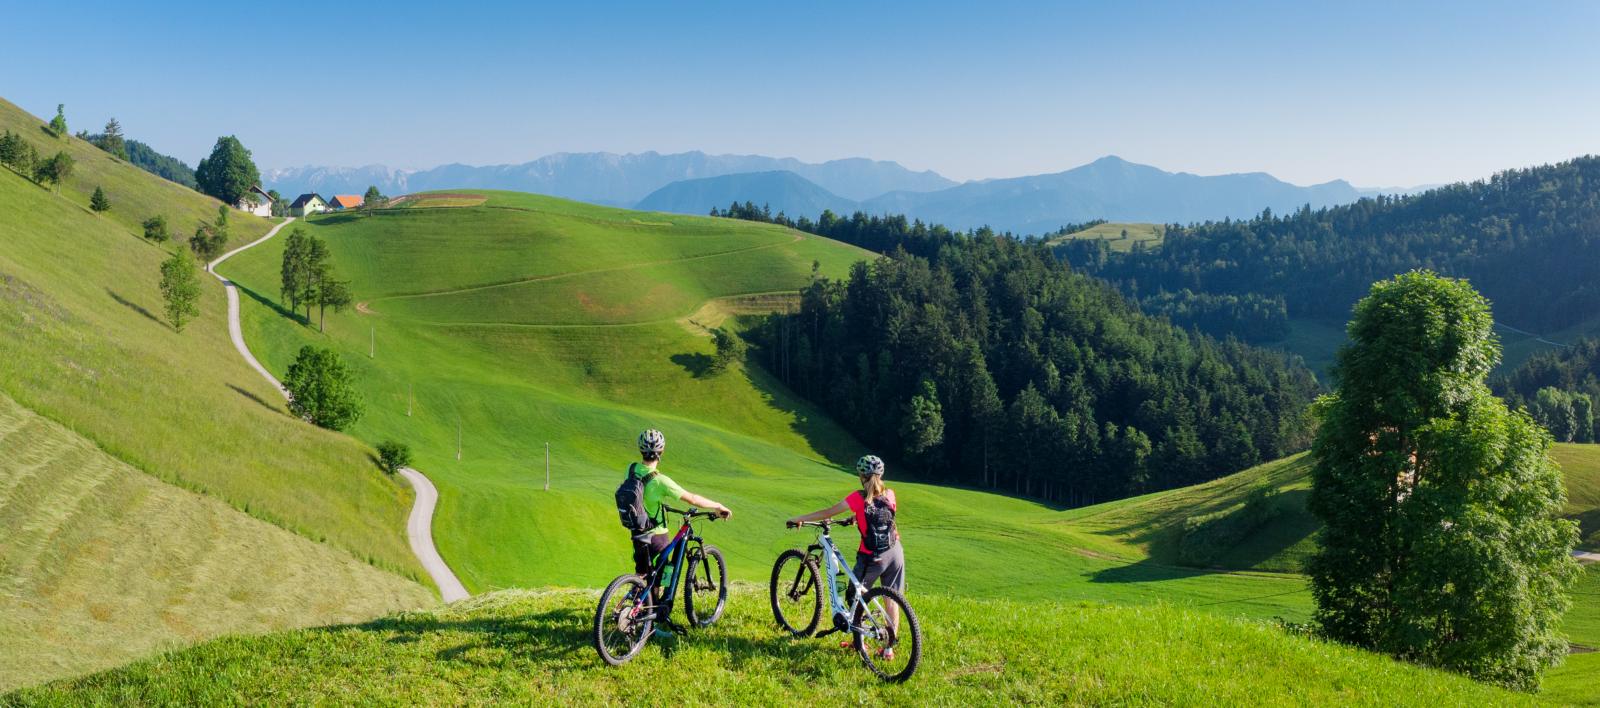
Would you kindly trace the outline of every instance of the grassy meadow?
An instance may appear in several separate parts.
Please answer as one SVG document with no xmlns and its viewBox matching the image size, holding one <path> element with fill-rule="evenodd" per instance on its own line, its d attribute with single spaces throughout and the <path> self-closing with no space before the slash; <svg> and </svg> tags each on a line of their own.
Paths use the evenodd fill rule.
<svg viewBox="0 0 1600 708">
<path fill-rule="evenodd" d="M 1113 251 L 1126 252 L 1132 251 L 1136 244 L 1143 244 L 1144 248 L 1153 250 L 1159 248 L 1163 241 L 1166 228 L 1163 224 L 1124 222 L 1107 222 L 1052 239 L 1050 243 L 1058 243 L 1070 240 L 1105 240 Z"/>
<path fill-rule="evenodd" d="M 225 634 L 251 633 L 361 620 L 399 610 L 430 606 L 434 601 L 425 587 L 374 567 L 340 551 L 250 517 L 217 500 L 168 485 L 113 458 L 82 437 L 27 410 L 0 393 L 0 516 L 5 535 L 0 555 L 0 691 L 107 668 Z"/>
<path fill-rule="evenodd" d="M 642 695 L 694 705 L 853 704 L 923 705 L 1076 704 L 1111 705 L 1531 705 L 1531 698 L 1340 646 L 1287 634 L 1271 623 L 1230 621 L 1202 612 L 1162 604 L 1134 607 L 1072 602 L 957 599 L 922 591 L 914 602 L 926 634 L 922 666 L 906 685 L 882 684 L 869 674 L 852 651 L 841 650 L 833 639 L 789 639 L 774 627 L 762 588 L 735 587 L 726 616 L 716 625 L 679 639 L 655 640 L 630 664 L 616 669 L 602 665 L 588 641 L 596 591 L 505 591 L 426 612 L 406 613 L 362 625 L 329 627 L 257 637 L 227 638 L 97 675 L 14 694 L 10 699 L 26 705 L 74 705 L 266 703 L 423 704 L 591 704 L 637 702 Z"/>
</svg>

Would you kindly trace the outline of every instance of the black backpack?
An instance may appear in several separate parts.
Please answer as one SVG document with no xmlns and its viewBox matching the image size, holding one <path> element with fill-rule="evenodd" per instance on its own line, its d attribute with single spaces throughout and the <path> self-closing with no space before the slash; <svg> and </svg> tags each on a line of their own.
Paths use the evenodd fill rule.
<svg viewBox="0 0 1600 708">
<path fill-rule="evenodd" d="M 655 522 L 646 512 L 644 505 L 644 480 L 634 474 L 636 463 L 629 466 L 626 478 L 615 492 L 615 500 L 621 524 L 634 536 L 641 535 L 650 531 L 656 526 Z"/>
<path fill-rule="evenodd" d="M 896 533 L 895 516 L 896 512 L 885 497 L 880 496 L 867 503 L 864 508 L 865 529 L 863 533 L 863 544 L 869 552 L 875 555 L 887 552 L 894 547 Z"/>
</svg>

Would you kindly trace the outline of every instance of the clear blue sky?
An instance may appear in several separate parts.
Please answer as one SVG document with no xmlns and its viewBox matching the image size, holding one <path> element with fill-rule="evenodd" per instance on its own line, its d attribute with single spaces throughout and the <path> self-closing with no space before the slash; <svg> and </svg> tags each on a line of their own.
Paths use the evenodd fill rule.
<svg viewBox="0 0 1600 708">
<path fill-rule="evenodd" d="M 149 4 L 11 3 L 0 51 L 0 95 L 43 117 L 64 101 L 72 127 L 96 130 L 113 114 L 132 136 L 193 164 L 220 134 L 238 134 L 262 166 L 383 164 L 414 169 L 444 163 L 516 163 L 561 150 L 754 152 L 813 161 L 860 155 L 967 179 L 1060 171 L 1106 154 L 1198 174 L 1264 170 L 1298 184 L 1344 178 L 1363 186 L 1411 185 L 1481 177 L 1498 170 L 1600 151 L 1600 2 L 1307 3 L 862 3 L 773 3 L 766 7 L 690 2 L 528 4 L 458 2 Z"/>
</svg>

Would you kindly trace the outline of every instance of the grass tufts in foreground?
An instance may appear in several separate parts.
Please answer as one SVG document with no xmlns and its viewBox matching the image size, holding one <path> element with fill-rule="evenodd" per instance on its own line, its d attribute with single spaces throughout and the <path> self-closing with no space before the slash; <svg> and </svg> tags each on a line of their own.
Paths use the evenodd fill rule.
<svg viewBox="0 0 1600 708">
<path fill-rule="evenodd" d="M 761 587 L 737 586 L 723 622 L 678 640 L 654 640 L 633 663 L 615 669 L 602 664 L 588 643 L 594 591 L 505 591 L 429 612 L 408 613 L 365 624 L 305 630 L 260 637 L 227 638 L 101 674 L 13 694 L 4 700 L 29 705 L 199 704 L 581 704 L 646 702 L 733 705 L 883 703 L 899 705 L 1082 704 L 1512 705 L 1532 702 L 1530 698 L 1348 648 L 1297 637 L 1270 623 L 1232 620 L 1163 605 L 1132 608 L 1089 603 L 1062 604 L 967 600 L 914 594 L 911 599 L 924 623 L 927 641 L 922 668 L 906 685 L 880 684 L 833 638 L 792 640 L 774 628 Z"/>
</svg>

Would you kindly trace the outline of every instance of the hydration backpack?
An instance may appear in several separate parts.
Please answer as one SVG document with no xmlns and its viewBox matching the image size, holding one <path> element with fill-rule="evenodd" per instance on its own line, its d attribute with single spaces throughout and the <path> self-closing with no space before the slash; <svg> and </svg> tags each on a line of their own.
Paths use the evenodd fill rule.
<svg viewBox="0 0 1600 708">
<path fill-rule="evenodd" d="M 875 555 L 889 551 L 894 547 L 896 532 L 895 509 L 884 496 L 880 496 L 865 504 L 864 511 L 865 529 L 863 533 L 863 543 L 867 550 Z"/>
<path fill-rule="evenodd" d="M 621 525 L 636 537 L 652 530 L 656 525 L 654 521 L 647 513 L 644 506 L 644 480 L 633 473 L 637 464 L 630 464 L 626 478 L 615 492 L 615 499 Z"/>
</svg>

